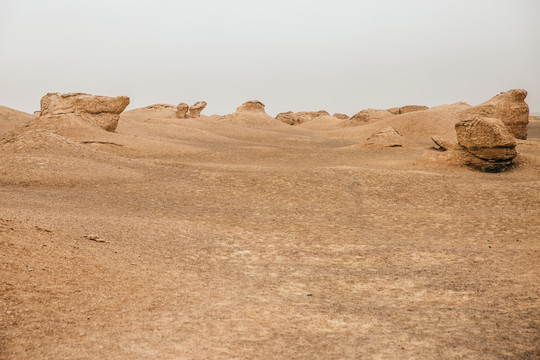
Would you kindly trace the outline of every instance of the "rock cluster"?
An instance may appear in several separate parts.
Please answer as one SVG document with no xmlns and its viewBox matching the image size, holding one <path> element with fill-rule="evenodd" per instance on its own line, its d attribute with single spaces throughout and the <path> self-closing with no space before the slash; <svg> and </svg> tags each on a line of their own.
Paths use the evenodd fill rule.
<svg viewBox="0 0 540 360">
<path fill-rule="evenodd" d="M 119 119 L 119 114 L 126 108 L 130 101 L 128 97 L 124 96 L 115 97 L 97 96 L 81 93 L 69 93 L 65 94 L 55 93 L 49 93 L 41 99 L 41 110 L 40 117 L 68 114 L 73 114 L 82 118 L 83 120 L 108 131 L 115 131 L 117 127 Z"/>
<path fill-rule="evenodd" d="M 516 149 L 516 141 L 502 120 L 494 118 L 475 118 L 477 119 L 460 120 L 455 126 L 458 143 L 461 147 L 465 156 L 463 160 L 465 164 L 485 172 L 498 172 L 503 171 L 509 168 L 517 154 Z"/>
<path fill-rule="evenodd" d="M 321 110 L 320 111 L 306 112 L 296 112 L 288 111 L 290 112 L 281 113 L 276 116 L 276 119 L 290 125 L 297 125 L 313 119 L 320 116 L 328 116 L 329 114 L 327 111 Z"/>
<path fill-rule="evenodd" d="M 460 114 L 460 118 L 465 120 L 470 119 L 493 118 L 500 119 L 509 130 L 512 135 L 519 139 L 527 139 L 527 130 L 529 119 L 529 108 L 524 100 L 527 95 L 527 91 L 522 89 L 514 89 L 502 93 L 481 104 L 469 108 L 465 110 Z"/>
<path fill-rule="evenodd" d="M 182 102 L 177 105 L 176 109 L 176 118 L 182 119 L 191 118 L 199 118 L 202 111 L 206 106 L 208 104 L 204 101 L 199 101 L 192 105 L 191 107 L 187 104 Z"/>
</svg>

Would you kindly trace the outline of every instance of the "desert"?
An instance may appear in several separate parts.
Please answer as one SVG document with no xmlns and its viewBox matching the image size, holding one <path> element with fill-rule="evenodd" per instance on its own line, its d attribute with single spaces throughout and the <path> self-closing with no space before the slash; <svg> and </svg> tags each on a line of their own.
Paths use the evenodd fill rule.
<svg viewBox="0 0 540 360">
<path fill-rule="evenodd" d="M 129 94 L 48 93 L 35 115 L 0 106 L 0 359 L 340 359 L 351 358 L 404 359 L 536 359 L 540 358 L 540 121 L 529 113 L 525 90 L 515 89 L 485 96 L 485 101 L 475 106 L 462 102 L 432 106 L 398 104 L 390 109 L 360 109 L 351 116 L 319 109 L 300 111 L 282 110 L 276 117 L 266 114 L 264 99 L 247 100 L 228 115 L 206 115 L 206 101 L 158 104 L 127 110 Z"/>
</svg>

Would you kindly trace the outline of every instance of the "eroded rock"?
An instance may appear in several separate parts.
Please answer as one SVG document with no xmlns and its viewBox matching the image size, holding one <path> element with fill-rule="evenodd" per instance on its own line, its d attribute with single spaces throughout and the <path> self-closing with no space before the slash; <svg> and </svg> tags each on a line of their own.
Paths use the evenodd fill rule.
<svg viewBox="0 0 540 360">
<path fill-rule="evenodd" d="M 357 113 L 350 118 L 349 121 L 352 124 L 360 124 L 373 122 L 390 118 L 396 116 L 390 112 L 386 110 L 372 109 L 366 109 Z"/>
<path fill-rule="evenodd" d="M 248 112 L 265 113 L 265 105 L 261 102 L 257 100 L 251 100 L 253 101 L 248 101 L 246 102 L 242 105 L 238 107 L 236 111 L 239 112 Z"/>
<path fill-rule="evenodd" d="M 486 172 L 498 172 L 503 171 L 509 168 L 517 154 L 516 147 L 516 142 L 509 130 L 500 119 L 492 118 L 475 118 L 477 119 L 460 120 L 455 126 L 458 143 L 465 150 L 468 155 L 464 159 L 465 164 Z"/>
<path fill-rule="evenodd" d="M 334 113 L 332 116 L 342 120 L 346 120 L 349 119 L 349 116 L 345 114 L 339 113 Z"/>
<path fill-rule="evenodd" d="M 492 118 L 500 119 L 509 130 L 512 135 L 519 139 L 527 139 L 527 128 L 529 120 L 529 107 L 524 101 L 527 95 L 527 91 L 522 89 L 514 89 L 506 92 L 502 92 L 484 103 L 471 107 L 463 111 L 460 115 L 460 119 L 468 120 L 469 119 Z"/>
<path fill-rule="evenodd" d="M 187 114 L 189 109 L 189 105 L 186 103 L 182 103 L 184 102 L 177 104 L 176 118 L 183 119 L 184 119 L 188 117 Z"/>
<path fill-rule="evenodd" d="M 390 126 L 381 131 L 372 135 L 366 140 L 365 145 L 372 145 L 384 147 L 403 147 L 403 138 L 402 134 L 392 127 Z"/>
<path fill-rule="evenodd" d="M 130 101 L 128 97 L 124 96 L 115 97 L 97 96 L 81 93 L 70 93 L 66 94 L 54 93 L 50 93 L 41 98 L 41 110 L 40 115 L 41 117 L 53 115 L 74 114 L 78 116 L 87 122 L 108 131 L 115 131 L 119 120 L 119 114 L 126 108 Z"/>
<path fill-rule="evenodd" d="M 324 110 L 319 111 L 305 112 L 296 112 L 288 111 L 290 112 L 281 113 L 276 116 L 276 119 L 290 125 L 297 125 L 313 119 L 320 116 L 327 116 L 330 114 Z"/>
<path fill-rule="evenodd" d="M 208 104 L 204 101 L 199 101 L 201 102 L 197 102 L 190 107 L 189 109 L 188 116 L 191 118 L 199 118 L 202 111 L 206 106 Z"/>
</svg>

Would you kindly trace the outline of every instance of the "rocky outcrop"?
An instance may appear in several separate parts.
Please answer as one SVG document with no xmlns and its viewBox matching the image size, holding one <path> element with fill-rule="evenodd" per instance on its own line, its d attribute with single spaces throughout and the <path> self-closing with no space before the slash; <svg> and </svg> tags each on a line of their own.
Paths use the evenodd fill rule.
<svg viewBox="0 0 540 360">
<path fill-rule="evenodd" d="M 265 105 L 261 102 L 257 100 L 251 100 L 253 101 L 248 101 L 246 102 L 242 105 L 238 107 L 236 111 L 239 112 L 265 113 Z"/>
<path fill-rule="evenodd" d="M 350 119 L 349 118 L 349 116 L 345 114 L 339 113 L 334 113 L 332 116 L 339 119 L 344 120 Z"/>
<path fill-rule="evenodd" d="M 370 109 L 366 109 L 357 113 L 350 118 L 349 121 L 352 124 L 359 124 L 368 123 L 381 120 L 387 119 L 396 116 L 390 112 L 386 110 Z"/>
<path fill-rule="evenodd" d="M 69 93 L 65 94 L 55 93 L 50 93 L 41 98 L 41 108 L 40 117 L 61 115 L 66 114 L 73 114 L 78 116 L 85 121 L 108 131 L 115 131 L 119 120 L 119 114 L 126 108 L 130 101 L 128 97 L 124 96 L 115 97 L 97 96 L 81 93 Z"/>
<path fill-rule="evenodd" d="M 430 109 L 426 106 L 414 105 L 407 105 L 407 106 L 391 108 L 386 110 L 390 112 L 395 115 L 405 114 L 406 113 L 424 110 Z"/>
<path fill-rule="evenodd" d="M 381 131 L 372 135 L 366 140 L 365 145 L 372 145 L 384 147 L 403 147 L 403 138 L 402 134 L 392 127 L 390 126 Z"/>
<path fill-rule="evenodd" d="M 176 118 L 183 119 L 184 119 L 188 117 L 187 114 L 189 109 L 189 105 L 186 103 L 182 103 L 184 102 L 177 104 Z"/>
<path fill-rule="evenodd" d="M 322 116 L 328 116 L 329 114 L 327 111 L 321 110 L 320 111 L 306 112 L 296 112 L 288 111 L 290 112 L 281 113 L 276 116 L 276 119 L 290 125 L 298 125 L 311 120 L 317 117 Z"/>
<path fill-rule="evenodd" d="M 512 135 L 519 139 L 527 139 L 527 128 L 529 120 L 529 108 L 524 100 L 527 95 L 527 91 L 520 89 L 514 89 L 502 93 L 481 104 L 469 108 L 463 111 L 460 115 L 460 119 L 467 120 L 473 119 L 490 118 L 500 119 L 509 130 Z"/>
<path fill-rule="evenodd" d="M 208 104 L 204 101 L 199 101 L 201 102 L 197 102 L 190 107 L 189 109 L 188 116 L 191 118 L 199 118 L 202 111 L 206 106 Z"/>
<path fill-rule="evenodd" d="M 500 119 L 492 118 L 478 118 L 474 119 L 462 120 L 455 124 L 457 139 L 459 144 L 464 153 L 463 163 L 485 172 L 498 172 L 503 171 L 509 168 L 517 154 L 516 149 L 516 142 L 509 130 Z"/>
</svg>

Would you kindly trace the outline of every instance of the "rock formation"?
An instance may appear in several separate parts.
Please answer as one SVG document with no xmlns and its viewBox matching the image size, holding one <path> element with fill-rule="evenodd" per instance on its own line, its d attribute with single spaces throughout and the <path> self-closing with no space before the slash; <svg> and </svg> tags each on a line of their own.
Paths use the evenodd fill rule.
<svg viewBox="0 0 540 360">
<path fill-rule="evenodd" d="M 372 122 L 387 119 L 396 116 L 390 112 L 386 110 L 370 109 L 366 109 L 357 113 L 350 118 L 349 121 L 352 124 L 359 124 Z"/>
<path fill-rule="evenodd" d="M 188 117 L 187 114 L 187 113 L 189 109 L 189 105 L 185 103 L 182 102 L 177 105 L 176 118 L 183 119 Z"/>
<path fill-rule="evenodd" d="M 90 123 L 108 131 L 115 131 L 119 120 L 119 114 L 126 108 L 130 101 L 128 97 L 124 96 L 115 97 L 97 96 L 81 93 L 69 93 L 65 94 L 55 93 L 50 93 L 41 98 L 41 108 L 40 117 L 61 115 L 66 114 L 73 114 Z"/>
<path fill-rule="evenodd" d="M 346 120 L 349 119 L 349 116 L 345 114 L 339 113 L 334 113 L 332 116 L 342 120 Z"/>
<path fill-rule="evenodd" d="M 506 125 L 513 136 L 519 139 L 527 139 L 527 128 L 529 120 L 529 108 L 524 100 L 527 95 L 527 91 L 520 89 L 514 89 L 502 93 L 481 104 L 469 108 L 463 111 L 460 115 L 460 119 L 464 120 L 486 118 L 495 118 L 499 119 Z"/>
<path fill-rule="evenodd" d="M 190 107 L 189 109 L 188 116 L 191 118 L 199 118 L 202 111 L 206 106 L 208 104 L 204 101 L 199 101 L 201 102 L 197 102 Z"/>
<path fill-rule="evenodd" d="M 265 105 L 261 102 L 257 100 L 251 100 L 253 101 L 248 101 L 246 102 L 242 105 L 238 107 L 236 111 L 239 112 L 248 112 L 265 113 Z"/>
<path fill-rule="evenodd" d="M 430 109 L 426 106 L 414 105 L 407 105 L 407 106 L 392 108 L 386 110 L 392 113 L 392 114 L 397 115 L 403 114 L 411 112 L 425 110 Z"/>
<path fill-rule="evenodd" d="M 328 116 L 329 114 L 327 111 L 321 110 L 320 111 L 306 112 L 296 112 L 288 111 L 290 112 L 281 113 L 276 116 L 276 119 L 290 125 L 296 125 L 301 124 L 307 121 L 309 121 L 319 116 Z"/>
<path fill-rule="evenodd" d="M 372 135 L 366 140 L 365 145 L 373 145 L 385 147 L 403 147 L 403 138 L 402 134 L 392 127 L 390 126 L 381 131 Z"/>
<path fill-rule="evenodd" d="M 475 118 L 477 119 L 462 120 L 455 124 L 456 133 L 458 142 L 464 152 L 464 157 L 463 161 L 465 164 L 486 172 L 498 172 L 506 170 L 512 163 L 517 154 L 516 149 L 516 142 L 509 130 L 500 119 L 492 118 Z"/>
</svg>

